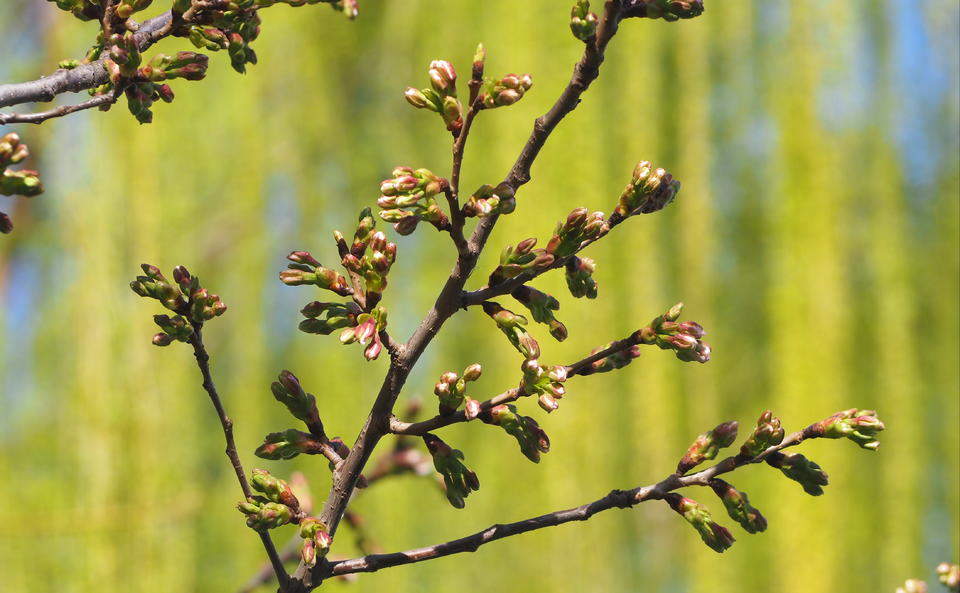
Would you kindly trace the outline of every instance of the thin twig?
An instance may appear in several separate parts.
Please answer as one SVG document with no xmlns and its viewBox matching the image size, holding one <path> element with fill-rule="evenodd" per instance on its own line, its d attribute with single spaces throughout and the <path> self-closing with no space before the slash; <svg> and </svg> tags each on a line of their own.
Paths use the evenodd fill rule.
<svg viewBox="0 0 960 593">
<path fill-rule="evenodd" d="M 212 378 L 209 363 L 209 355 L 206 350 L 202 338 L 202 324 L 195 323 L 190 342 L 193 347 L 195 357 L 203 378 L 202 386 L 207 393 L 216 411 L 222 427 L 226 443 L 225 452 L 232 465 L 245 499 L 249 499 L 253 495 L 239 456 L 233 434 L 233 422 L 227 415 Z M 288 576 L 271 538 L 268 532 L 258 531 L 259 536 L 268 555 L 279 582 L 283 583 L 287 581 Z"/>
<path fill-rule="evenodd" d="M 0 125 L 23 123 L 39 124 L 49 119 L 60 117 L 79 111 L 107 105 L 111 105 L 116 102 L 118 94 L 114 92 L 110 92 L 96 96 L 80 103 L 71 105 L 64 105 L 48 110 L 34 113 L 16 114 L 17 113 L 4 114 L 0 113 Z"/>
<path fill-rule="evenodd" d="M 629 508 L 644 501 L 662 499 L 671 491 L 690 486 L 707 486 L 714 477 L 748 465 L 762 462 L 770 455 L 785 448 L 794 446 L 806 439 L 817 437 L 804 430 L 791 434 L 778 445 L 769 448 L 755 457 L 731 456 L 712 466 L 694 474 L 683 476 L 672 474 L 655 484 L 626 490 L 614 490 L 602 498 L 571 509 L 557 511 L 513 523 L 498 524 L 465 537 L 426 547 L 401 552 L 369 555 L 354 559 L 329 562 L 322 566 L 322 577 L 329 577 L 361 572 L 373 572 L 384 568 L 426 561 L 454 554 L 476 551 L 480 546 L 501 539 L 539 529 L 555 526 L 574 521 L 585 521 L 600 512 L 615 508 Z"/>
</svg>

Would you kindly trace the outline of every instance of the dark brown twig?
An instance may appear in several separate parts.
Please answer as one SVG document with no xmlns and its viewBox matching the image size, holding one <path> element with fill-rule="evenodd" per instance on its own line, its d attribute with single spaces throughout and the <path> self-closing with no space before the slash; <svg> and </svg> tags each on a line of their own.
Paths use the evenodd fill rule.
<svg viewBox="0 0 960 593">
<path fill-rule="evenodd" d="M 195 323 L 193 335 L 190 340 L 198 366 L 203 378 L 202 386 L 208 395 L 216 411 L 222 427 L 226 443 L 225 452 L 233 468 L 245 499 L 252 498 L 252 492 L 239 456 L 233 434 L 233 421 L 227 416 L 220 397 L 213 381 L 209 363 L 209 355 L 206 350 L 202 338 L 202 324 Z M 287 581 L 288 576 L 269 533 L 264 531 L 257 531 L 268 555 L 279 582 L 283 583 Z"/>
<path fill-rule="evenodd" d="M 76 112 L 96 107 L 100 107 L 114 104 L 118 97 L 118 93 L 113 92 L 98 95 L 80 103 L 71 105 L 63 105 L 49 110 L 33 113 L 17 114 L 13 113 L 9 114 L 0 114 L 0 125 L 19 123 L 24 123 L 39 124 L 49 119 L 60 117 Z"/>
<path fill-rule="evenodd" d="M 385 568 L 430 560 L 454 554 L 476 551 L 480 546 L 501 539 L 539 529 L 555 526 L 574 521 L 585 521 L 600 512 L 615 508 L 629 508 L 644 501 L 663 499 L 669 492 L 689 486 L 708 486 L 713 478 L 747 465 L 759 463 L 780 450 L 797 445 L 804 440 L 817 437 L 806 430 L 790 434 L 780 444 L 770 447 L 755 457 L 730 456 L 718 463 L 697 473 L 683 476 L 672 474 L 655 484 L 626 490 L 614 490 L 602 498 L 571 509 L 557 511 L 513 523 L 498 524 L 465 537 L 426 547 L 400 552 L 370 555 L 349 560 L 332 561 L 322 566 L 322 577 L 362 572 L 372 572 Z"/>
</svg>

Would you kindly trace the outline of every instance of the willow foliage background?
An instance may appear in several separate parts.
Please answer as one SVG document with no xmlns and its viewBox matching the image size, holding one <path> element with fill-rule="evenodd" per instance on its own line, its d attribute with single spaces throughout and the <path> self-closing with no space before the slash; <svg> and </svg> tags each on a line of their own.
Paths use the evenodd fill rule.
<svg viewBox="0 0 960 593">
<path fill-rule="evenodd" d="M 572 338 L 544 350 L 558 364 L 631 331 L 678 299 L 709 329 L 715 360 L 700 367 L 649 351 L 626 371 L 576 382 L 561 410 L 544 421 L 555 449 L 533 467 L 499 431 L 476 425 L 451 427 L 449 442 L 466 451 L 484 486 L 464 511 L 454 510 L 426 483 L 404 478 L 377 487 L 356 502 L 386 550 L 432 543 L 489 525 L 575 504 L 667 474 L 693 436 L 723 419 L 749 422 L 769 406 L 795 428 L 847 406 L 878 408 L 888 425 L 880 455 L 812 442 L 808 453 L 828 470 L 833 482 L 822 499 L 807 498 L 794 483 L 757 468 L 738 481 L 771 521 L 766 535 L 744 537 L 723 557 L 707 550 L 676 516 L 657 503 L 498 543 L 478 553 L 362 577 L 353 591 L 470 591 L 479 583 L 496 592 L 890 591 L 908 576 L 928 577 L 937 561 L 957 559 L 960 543 L 958 292 L 958 6 L 953 0 L 713 1 L 702 19 L 671 25 L 636 20 L 621 28 L 599 83 L 546 147 L 514 215 L 501 221 L 481 270 L 489 270 L 500 246 L 530 236 L 547 237 L 553 222 L 579 204 L 609 211 L 637 159 L 662 163 L 685 184 L 677 204 L 592 249 L 602 289 L 596 304 L 567 299 L 561 312 Z M 178 84 L 175 104 L 157 106 L 154 125 L 138 126 L 121 104 L 108 114 L 88 112 L 20 131 L 35 153 L 49 191 L 15 211 L 18 229 L 0 242 L 0 587 L 12 593 L 232 591 L 262 562 L 262 551 L 233 508 L 239 494 L 223 455 L 220 434 L 187 348 L 150 346 L 152 308 L 128 291 L 138 263 L 185 264 L 224 297 L 231 310 L 206 333 L 218 379 L 249 466 L 262 435 L 290 424 L 267 388 L 278 370 L 289 367 L 316 393 L 329 431 L 353 440 L 385 368 L 328 339 L 296 332 L 297 308 L 309 297 L 275 279 L 289 249 L 306 248 L 332 258 L 331 229 L 347 229 L 395 164 L 448 170 L 449 138 L 436 121 L 403 102 L 402 87 L 423 81 L 428 60 L 444 56 L 464 70 L 478 40 L 488 46 L 490 72 L 532 72 L 536 85 L 520 105 L 481 116 L 467 153 L 466 186 L 502 179 L 537 115 L 557 96 L 581 47 L 567 31 L 567 3 L 545 0 L 365 0 L 360 21 L 350 24 L 325 7 L 267 10 L 257 65 L 241 78 L 216 54 L 206 83 Z M 24 80 L 79 52 L 93 31 L 39 0 L 0 3 L 1 79 Z M 407 393 L 431 400 L 431 385 L 443 370 L 483 362 L 482 393 L 495 394 L 515 381 L 517 363 L 485 316 L 473 311 L 455 317 L 408 383 Z M 405 337 L 425 312 L 449 266 L 445 237 L 425 231 L 403 239 L 388 299 L 394 335 Z M 325 464 L 311 458 L 291 465 L 259 461 L 285 474 L 295 465 L 306 471 L 319 498 L 330 484 Z M 561 293 L 561 274 L 540 283 Z"/>
</svg>

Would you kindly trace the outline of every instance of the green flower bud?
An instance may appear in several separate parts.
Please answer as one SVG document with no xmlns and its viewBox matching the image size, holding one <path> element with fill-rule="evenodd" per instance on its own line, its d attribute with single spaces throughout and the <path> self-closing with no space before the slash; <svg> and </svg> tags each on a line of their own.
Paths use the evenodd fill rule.
<svg viewBox="0 0 960 593">
<path fill-rule="evenodd" d="M 285 505 L 295 512 L 299 510 L 300 506 L 299 502 L 289 485 L 283 480 L 275 477 L 267 471 L 262 469 L 254 469 L 251 476 L 251 485 L 253 489 L 262 494 L 267 500 Z"/>
<path fill-rule="evenodd" d="M 771 411 L 767 410 L 761 414 L 757 422 L 757 427 L 751 435 L 743 444 L 740 451 L 741 456 L 749 458 L 754 458 L 770 447 L 778 445 L 782 442 L 785 434 L 784 430 L 781 426 L 780 419 L 774 416 Z"/>
<path fill-rule="evenodd" d="M 541 454 L 549 452 L 550 442 L 548 437 L 533 418 L 518 414 L 516 406 L 500 404 L 489 411 L 489 419 L 484 420 L 488 423 L 499 426 L 518 441 L 522 453 L 530 460 L 535 463 L 539 462 Z"/>
<path fill-rule="evenodd" d="M 853 408 L 835 414 L 807 428 L 805 432 L 813 436 L 835 439 L 840 438 L 848 438 L 863 448 L 870 450 L 878 450 L 879 444 L 876 435 L 885 428 L 883 422 L 876 416 L 876 412 L 872 410 L 861 410 Z"/>
<path fill-rule="evenodd" d="M 504 308 L 497 303 L 490 301 L 482 303 L 483 311 L 493 319 L 512 345 L 527 359 L 534 359 L 539 358 L 540 352 L 539 343 L 523 328 L 527 323 L 526 318 Z"/>
<path fill-rule="evenodd" d="M 322 425 L 316 405 L 316 400 L 314 395 L 304 391 L 297 377 L 289 371 L 285 370 L 278 375 L 278 381 L 272 383 L 271 390 L 276 400 L 284 405 L 294 417 L 304 422 L 314 430 L 322 433 Z"/>
<path fill-rule="evenodd" d="M 249 527 L 257 531 L 264 531 L 285 525 L 292 521 L 294 513 L 290 508 L 285 505 L 273 502 L 262 502 L 255 499 L 250 499 L 246 502 L 238 504 L 238 509 L 247 516 L 246 523 Z"/>
<path fill-rule="evenodd" d="M 735 540 L 729 530 L 713 521 L 712 516 L 705 506 L 693 500 L 674 493 L 670 493 L 665 496 L 665 501 L 697 530 L 705 544 L 715 551 L 721 553 L 731 547 Z"/>
<path fill-rule="evenodd" d="M 738 423 L 734 421 L 723 423 L 701 435 L 695 440 L 679 463 L 677 469 L 677 473 L 682 475 L 706 460 L 713 460 L 722 448 L 728 447 L 736 440 L 738 429 Z"/>
<path fill-rule="evenodd" d="M 37 172 L 30 170 L 8 171 L 7 166 L 21 162 L 29 156 L 29 149 L 27 145 L 21 142 L 19 135 L 11 132 L 0 137 L 0 195 L 18 195 L 30 197 L 43 193 L 43 187 Z M 12 231 L 12 226 L 6 217 L 6 224 Z"/>
<path fill-rule="evenodd" d="M 730 517 L 741 525 L 750 534 L 766 531 L 767 521 L 757 509 L 751 506 L 746 493 L 738 491 L 731 484 L 719 479 L 714 479 L 709 482 L 711 487 L 723 503 Z"/>
<path fill-rule="evenodd" d="M 478 97 L 484 108 L 490 109 L 498 107 L 511 105 L 519 101 L 532 86 L 532 77 L 528 74 L 519 75 L 515 74 L 509 74 L 499 79 L 485 79 Z"/>
<path fill-rule="evenodd" d="M 764 459 L 771 466 L 781 470 L 785 476 L 799 483 L 808 494 L 818 496 L 823 494 L 823 486 L 828 485 L 828 475 L 814 462 L 809 460 L 800 454 L 786 454 L 779 452 L 775 452 Z"/>
<path fill-rule="evenodd" d="M 565 267 L 565 276 L 568 287 L 572 296 L 579 298 L 585 297 L 591 299 L 596 298 L 598 293 L 597 283 L 592 276 L 597 267 L 593 259 L 574 256 L 567 260 Z"/>
<path fill-rule="evenodd" d="M 559 341 L 565 340 L 567 336 L 566 326 L 555 318 L 553 312 L 559 309 L 560 305 L 556 298 L 533 288 L 523 285 L 514 290 L 511 294 L 515 298 L 529 309 L 535 322 L 548 324 L 552 336 Z"/>
<path fill-rule="evenodd" d="M 559 259 L 572 255 L 581 248 L 605 235 L 609 230 L 609 226 L 604 220 L 602 212 L 589 213 L 586 208 L 577 208 L 570 213 L 565 221 L 558 223 L 553 236 L 547 246 L 546 251 Z"/>
<path fill-rule="evenodd" d="M 516 277 L 525 272 L 541 271 L 549 268 L 555 261 L 554 256 L 543 249 L 533 249 L 537 242 L 534 237 L 520 242 L 517 246 L 507 246 L 502 252 L 500 258 L 500 264 L 490 276 L 488 282 L 492 287 L 508 279 Z"/>
<path fill-rule="evenodd" d="M 662 168 L 654 168 L 649 161 L 641 161 L 634 169 L 632 178 L 623 191 L 618 204 L 611 219 L 611 223 L 618 223 L 631 215 L 652 213 L 662 209 L 672 201 L 680 189 L 680 183 Z"/>
<path fill-rule="evenodd" d="M 269 433 L 265 438 L 264 443 L 256 449 L 255 456 L 270 460 L 284 460 L 291 459 L 300 454 L 320 454 L 323 446 L 311 435 L 295 429 L 289 429 L 282 432 Z"/>
<path fill-rule="evenodd" d="M 310 566 L 314 566 L 317 560 L 325 557 L 329 550 L 332 542 L 332 539 L 327 531 L 327 526 L 314 517 L 308 517 L 300 521 L 299 536 L 304 539 L 301 550 L 301 558 L 306 565 Z"/>
<path fill-rule="evenodd" d="M 583 375 L 608 372 L 625 367 L 641 355 L 641 350 L 639 344 L 629 348 L 615 352 L 605 357 L 594 362 L 584 369 L 581 369 L 578 374 Z M 612 346 L 612 342 L 594 349 L 590 354 L 594 354 Z"/>
<path fill-rule="evenodd" d="M 621 14 L 623 18 L 635 17 L 639 18 L 662 19 L 669 22 L 697 17 L 703 13 L 704 9 L 703 0 L 627 0 L 624 4 Z"/>
<path fill-rule="evenodd" d="M 476 474 L 463 464 L 464 455 L 461 451 L 453 449 L 436 436 L 429 433 L 423 437 L 426 445 L 433 458 L 434 466 L 443 479 L 447 499 L 455 508 L 462 509 L 465 505 L 464 499 L 473 491 L 479 490 L 480 485 Z"/>
<path fill-rule="evenodd" d="M 571 11 L 571 18 L 570 27 L 575 37 L 586 43 L 595 33 L 597 26 L 597 15 L 589 10 L 590 4 L 588 0 L 577 0 Z"/>
</svg>

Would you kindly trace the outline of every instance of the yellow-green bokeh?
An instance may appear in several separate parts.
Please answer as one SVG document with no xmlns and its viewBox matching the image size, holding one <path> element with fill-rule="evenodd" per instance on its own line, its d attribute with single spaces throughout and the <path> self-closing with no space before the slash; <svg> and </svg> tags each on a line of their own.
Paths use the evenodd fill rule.
<svg viewBox="0 0 960 593">
<path fill-rule="evenodd" d="M 685 185 L 678 201 L 664 212 L 632 221 L 588 253 L 599 263 L 600 297 L 595 301 L 569 299 L 559 274 L 537 284 L 560 297 L 571 338 L 559 345 L 540 332 L 546 362 L 569 362 L 602 343 L 625 335 L 679 299 L 708 330 L 715 358 L 707 365 L 682 364 L 667 353 L 651 351 L 622 372 L 573 381 L 559 411 L 547 417 L 529 400 L 520 404 L 549 431 L 554 449 L 536 466 L 500 431 L 474 423 L 444 430 L 444 438 L 463 451 L 484 485 L 458 512 L 424 480 L 400 478 L 366 492 L 356 503 L 384 551 L 416 547 L 588 500 L 665 476 L 694 435 L 725 419 L 750 424 L 763 409 L 773 408 L 792 429 L 846 407 L 877 408 L 888 426 L 879 455 L 843 442 L 812 442 L 804 452 L 824 465 L 833 481 L 822 498 L 811 498 L 766 467 L 750 468 L 734 480 L 771 521 L 767 534 L 745 535 L 722 557 L 708 550 L 676 515 L 657 502 L 493 544 L 482 551 L 330 585 L 359 592 L 554 591 L 559 593 L 891 591 L 907 577 L 930 577 L 937 561 L 958 559 L 960 528 L 958 185 L 957 6 L 953 1 L 708 1 L 707 13 L 692 22 L 624 22 L 596 86 L 551 139 L 519 197 L 517 213 L 500 221 L 473 287 L 480 284 L 502 246 L 529 236 L 548 237 L 554 222 L 578 205 L 609 212 L 637 159 L 665 165 Z M 351 24 L 324 6 L 266 10 L 257 65 L 240 77 L 216 54 L 204 83 L 175 82 L 176 102 L 155 107 L 155 124 L 139 127 L 121 104 L 108 113 L 88 112 L 19 131 L 33 149 L 48 192 L 12 209 L 17 231 L 0 239 L 0 590 L 13 593 L 234 592 L 264 561 L 259 543 L 233 508 L 240 492 L 222 452 L 222 438 L 187 347 L 151 347 L 153 303 L 135 297 L 126 286 L 141 262 L 188 266 L 230 306 L 205 332 L 219 384 L 248 467 L 305 471 L 317 498 L 325 496 L 330 472 L 315 458 L 283 463 L 256 461 L 251 452 L 265 433 L 292 425 L 267 388 L 279 369 L 290 368 L 316 394 L 328 430 L 352 441 L 374 396 L 387 361 L 364 363 L 357 348 L 295 331 L 299 306 L 318 295 L 277 282 L 287 251 L 300 248 L 333 260 L 332 229 L 348 231 L 360 207 L 374 203 L 379 182 L 398 163 L 448 172 L 450 140 L 435 117 L 408 107 L 399 94 L 407 84 L 424 85 L 428 60 L 445 57 L 465 72 L 477 41 L 487 44 L 489 73 L 531 72 L 535 87 L 517 106 L 481 115 L 468 148 L 464 182 L 467 189 L 503 178 L 532 124 L 561 90 L 582 47 L 567 31 L 567 3 L 550 0 L 365 0 L 361 19 Z M 94 30 L 39 0 L 0 4 L 1 80 L 25 80 L 84 50 Z M 441 372 L 481 361 L 485 371 L 475 390 L 491 396 L 516 383 L 519 361 L 483 314 L 472 310 L 454 317 L 420 362 L 403 394 L 432 402 L 431 386 Z M 407 337 L 430 304 L 452 263 L 448 240 L 427 228 L 402 239 L 386 302 L 394 336 Z M 158 51 L 185 49 L 183 41 L 166 40 Z M 695 495 L 721 513 L 708 491 Z M 355 553 L 345 536 L 337 553 Z"/>
</svg>

